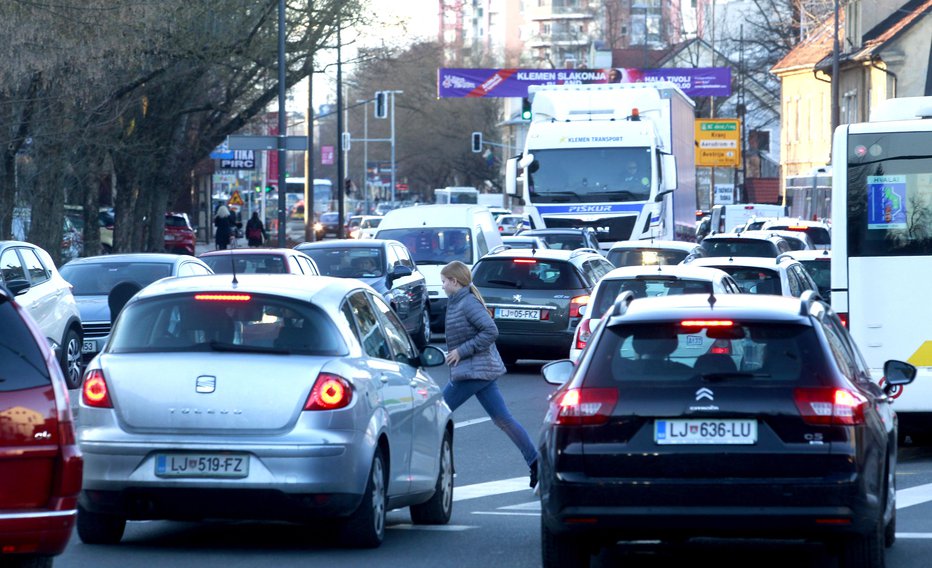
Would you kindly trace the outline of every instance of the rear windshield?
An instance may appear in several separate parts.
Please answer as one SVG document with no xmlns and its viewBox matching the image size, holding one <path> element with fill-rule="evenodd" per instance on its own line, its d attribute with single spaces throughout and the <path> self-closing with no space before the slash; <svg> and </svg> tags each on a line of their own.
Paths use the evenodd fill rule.
<svg viewBox="0 0 932 568">
<path fill-rule="evenodd" d="M 749 238 L 743 239 L 739 238 L 733 239 L 707 239 L 703 240 L 700 246 L 708 257 L 726 257 L 735 256 L 758 257 L 766 257 L 775 258 L 778 254 L 775 245 L 768 241 L 758 240 Z"/>
<path fill-rule="evenodd" d="M 318 266 L 321 274 L 327 276 L 350 278 L 377 277 L 385 275 L 384 265 L 385 264 L 381 248 L 339 247 L 314 247 L 300 250 L 312 257 Z"/>
<path fill-rule="evenodd" d="M 476 286 L 491 288 L 545 290 L 578 290 L 586 287 L 580 278 L 578 273 L 573 265 L 565 261 L 517 258 L 519 259 L 504 258 L 500 259 L 484 259 L 476 265 L 473 275 L 473 281 Z"/>
<path fill-rule="evenodd" d="M 73 286 L 72 292 L 74 296 L 85 296 L 108 295 L 117 283 L 132 282 L 144 287 L 157 280 L 172 275 L 172 265 L 142 262 L 130 263 L 113 263 L 67 264 L 60 269 L 61 276 Z"/>
<path fill-rule="evenodd" d="M 450 227 L 444 228 L 430 227 L 383 229 L 378 232 L 377 238 L 396 240 L 404 244 L 408 249 L 417 265 L 444 265 L 455 260 L 471 266 L 474 262 L 472 251 L 472 235 L 469 229 Z"/>
<path fill-rule="evenodd" d="M 189 228 L 188 222 L 185 218 L 178 216 L 166 216 L 165 221 L 165 227 L 174 227 Z"/>
<path fill-rule="evenodd" d="M 222 254 L 213 256 L 206 256 L 201 258 L 216 274 L 231 273 L 235 263 L 235 273 L 240 274 L 285 274 L 290 272 L 285 258 L 280 254 L 251 254 L 247 255 Z"/>
<path fill-rule="evenodd" d="M 600 318 L 614 303 L 617 295 L 625 291 L 631 291 L 635 298 L 699 293 L 709 294 L 714 290 L 711 282 L 699 280 L 663 277 L 655 278 L 603 279 L 600 284 L 590 313 L 592 318 Z"/>
<path fill-rule="evenodd" d="M 807 234 L 814 245 L 819 246 L 831 245 L 831 235 L 829 230 L 824 227 L 810 226 L 806 226 L 803 228 L 798 228 L 787 225 L 773 225 L 768 227 L 769 229 L 780 230 L 791 230 L 803 232 Z"/>
<path fill-rule="evenodd" d="M 289 353 L 334 356 L 347 354 L 347 349 L 338 330 L 329 316 L 316 306 L 277 297 L 234 293 L 229 299 L 218 293 L 214 299 L 198 299 L 190 295 L 178 295 L 133 303 L 125 308 L 113 333 L 108 351 L 113 353 L 228 351 Z"/>
<path fill-rule="evenodd" d="M 811 260 L 801 261 L 801 263 L 808 273 L 813 279 L 818 286 L 820 295 L 828 301 L 830 299 L 831 283 L 830 274 L 831 276 L 831 261 L 826 258 L 821 260 Z"/>
<path fill-rule="evenodd" d="M 697 384 L 713 384 L 726 381 L 732 384 L 739 382 L 794 384 L 810 386 L 819 385 L 828 373 L 815 331 L 807 326 L 766 322 L 734 322 L 732 326 L 686 327 L 677 322 L 614 326 L 607 328 L 595 348 L 591 366 L 586 374 L 586 386 L 611 386 L 618 383 L 692 381 Z"/>
<path fill-rule="evenodd" d="M 50 384 L 51 378 L 47 367 L 42 357 L 42 353 L 28 327 L 14 309 L 11 302 L 0 300 L 0 328 L 3 332 L 0 336 L 0 392 L 12 391 L 31 388 Z"/>
<path fill-rule="evenodd" d="M 607 258 L 615 267 L 647 265 L 668 265 L 679 264 L 688 255 L 688 251 L 672 250 L 640 249 L 622 249 L 608 252 Z"/>
<path fill-rule="evenodd" d="M 754 294 L 765 294 L 782 295 L 782 290 L 780 274 L 778 270 L 774 269 L 727 266 L 716 267 L 730 274 L 736 281 L 742 292 Z"/>
</svg>

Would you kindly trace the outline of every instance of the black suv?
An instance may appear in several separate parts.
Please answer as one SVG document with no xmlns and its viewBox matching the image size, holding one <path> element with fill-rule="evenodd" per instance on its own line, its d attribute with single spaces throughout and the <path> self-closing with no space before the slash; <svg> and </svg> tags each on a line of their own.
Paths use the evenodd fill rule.
<svg viewBox="0 0 932 568">
<path fill-rule="evenodd" d="M 513 249 L 503 246 L 482 257 L 473 268 L 473 283 L 481 293 L 498 326 L 499 334 L 496 344 L 503 361 L 508 365 L 514 364 L 518 358 L 539 359 L 554 359 L 568 356 L 575 329 L 582 317 L 579 309 L 588 303 L 590 294 L 599 280 L 615 267 L 593 249 L 560 250 L 548 249 Z"/>
<path fill-rule="evenodd" d="M 552 228 L 523 230 L 516 233 L 521 236 L 537 236 L 543 239 L 551 249 L 571 250 L 581 248 L 589 248 L 599 252 L 600 247 L 596 232 L 592 227 L 582 227 L 578 228 Z"/>
<path fill-rule="evenodd" d="M 596 328 L 577 368 L 569 361 L 551 362 L 542 368 L 548 382 L 563 385 L 552 398 L 540 439 L 540 477 L 543 567 L 589 566 L 590 554 L 617 541 L 736 537 L 822 540 L 827 543 L 847 567 L 883 566 L 884 547 L 895 541 L 897 422 L 888 394 L 875 383 L 851 337 L 829 305 L 810 290 L 800 298 L 686 295 L 636 299 L 628 292 L 621 294 L 603 324 Z M 916 368 L 904 362 L 888 361 L 884 367 L 887 388 L 912 382 Z"/>
</svg>

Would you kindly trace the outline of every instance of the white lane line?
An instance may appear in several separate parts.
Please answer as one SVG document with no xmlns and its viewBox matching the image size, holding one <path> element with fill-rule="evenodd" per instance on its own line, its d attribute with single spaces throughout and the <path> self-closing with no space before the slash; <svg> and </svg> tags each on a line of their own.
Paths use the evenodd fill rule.
<svg viewBox="0 0 932 568">
<path fill-rule="evenodd" d="M 464 422 L 455 423 L 454 428 L 459 428 L 480 423 L 491 421 L 491 417 L 486 417 L 484 418 L 479 418 L 470 420 L 462 421 Z"/>
<path fill-rule="evenodd" d="M 530 493 L 532 491 L 528 486 L 528 477 L 513 478 L 458 487 L 454 488 L 454 501 L 460 501 L 522 491 L 526 491 Z"/>
<path fill-rule="evenodd" d="M 493 511 L 475 511 L 471 514 L 478 515 L 484 515 L 507 516 L 518 516 L 539 517 L 541 513 L 523 513 L 515 512 Z"/>
<path fill-rule="evenodd" d="M 904 489 L 897 489 L 896 495 L 897 509 L 901 509 L 930 501 L 932 501 L 932 484 L 926 484 Z"/>
<path fill-rule="evenodd" d="M 932 533 L 905 533 L 897 532 L 895 536 L 899 539 L 932 539 Z"/>
<path fill-rule="evenodd" d="M 441 532 L 459 532 L 479 528 L 478 526 L 458 525 L 423 525 L 400 524 L 396 525 L 390 525 L 386 526 L 387 529 L 408 530 L 430 531 Z"/>
</svg>

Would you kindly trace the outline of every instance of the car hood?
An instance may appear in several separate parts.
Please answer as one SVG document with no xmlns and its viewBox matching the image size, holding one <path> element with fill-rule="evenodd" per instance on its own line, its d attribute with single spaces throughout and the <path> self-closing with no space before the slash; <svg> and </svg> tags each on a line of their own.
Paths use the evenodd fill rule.
<svg viewBox="0 0 932 568">
<path fill-rule="evenodd" d="M 97 295 L 93 296 L 75 296 L 75 300 L 83 323 L 106 321 L 110 322 L 110 313 L 108 301 L 108 297 L 104 295 Z"/>
<path fill-rule="evenodd" d="M 383 294 L 389 290 L 389 288 L 387 285 L 387 276 L 382 276 L 378 277 L 363 277 L 357 278 L 371 287 L 381 294 Z"/>
</svg>

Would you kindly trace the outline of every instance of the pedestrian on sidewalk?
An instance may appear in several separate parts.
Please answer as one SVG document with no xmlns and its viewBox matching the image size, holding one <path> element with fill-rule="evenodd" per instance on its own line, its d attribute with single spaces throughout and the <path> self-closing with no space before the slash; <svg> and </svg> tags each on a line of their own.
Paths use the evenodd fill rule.
<svg viewBox="0 0 932 568">
<path fill-rule="evenodd" d="M 246 225 L 246 237 L 248 242 L 248 246 L 253 247 L 260 247 L 267 238 L 265 231 L 264 225 L 259 217 L 258 211 L 254 211 Z"/>
<path fill-rule="evenodd" d="M 213 223 L 216 228 L 215 237 L 215 243 L 218 250 L 225 250 L 230 244 L 233 237 L 234 224 L 234 220 L 225 204 L 218 207 L 217 212 L 214 218 Z"/>
<path fill-rule="evenodd" d="M 521 452 L 530 470 L 530 488 L 536 487 L 538 476 L 538 453 L 526 430 L 512 416 L 497 385 L 497 378 L 505 374 L 506 368 L 495 346 L 498 330 L 478 290 L 473 284 L 470 269 L 460 261 L 453 261 L 441 268 L 441 281 L 443 290 L 448 297 L 445 327 L 448 352 L 446 361 L 450 368 L 450 380 L 443 391 L 443 397 L 451 410 L 455 410 L 474 395 L 496 425 L 508 436 Z"/>
</svg>

